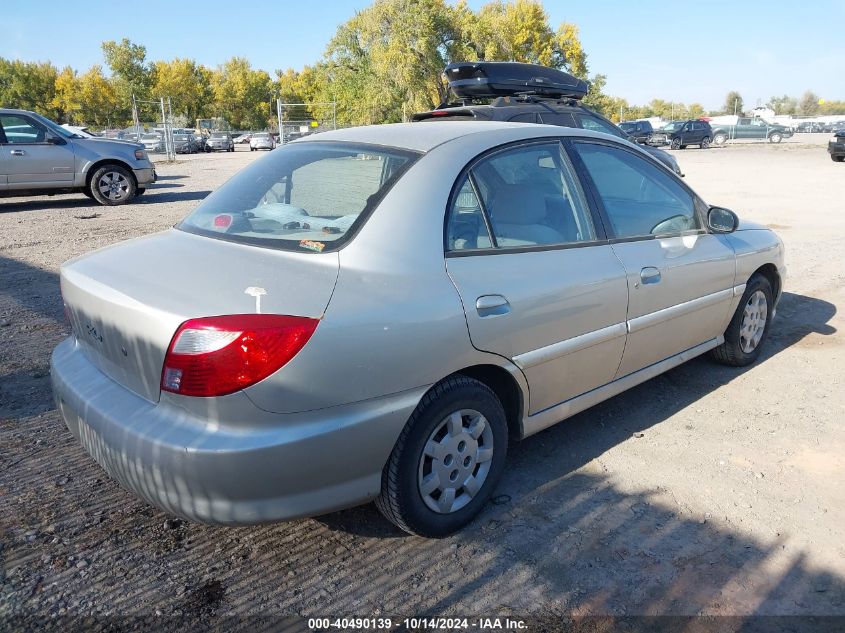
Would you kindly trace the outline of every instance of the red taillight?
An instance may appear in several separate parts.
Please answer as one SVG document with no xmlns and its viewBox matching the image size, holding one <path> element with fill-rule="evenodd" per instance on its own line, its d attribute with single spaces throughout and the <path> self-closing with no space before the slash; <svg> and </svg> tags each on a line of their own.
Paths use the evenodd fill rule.
<svg viewBox="0 0 845 633">
<path fill-rule="evenodd" d="M 169 346 L 162 371 L 161 389 L 182 395 L 209 397 L 229 394 L 257 383 L 273 373 L 290 361 L 308 341 L 318 324 L 318 319 L 264 314 L 241 314 L 193 319 L 185 322 L 178 329 Z"/>
</svg>

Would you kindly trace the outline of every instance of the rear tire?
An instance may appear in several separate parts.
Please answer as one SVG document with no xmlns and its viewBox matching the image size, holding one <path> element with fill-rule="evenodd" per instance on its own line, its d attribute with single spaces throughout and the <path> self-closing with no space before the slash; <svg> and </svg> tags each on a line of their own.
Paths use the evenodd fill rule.
<svg viewBox="0 0 845 633">
<path fill-rule="evenodd" d="M 718 133 L 714 135 L 713 140 L 715 144 L 720 146 L 725 144 L 727 140 L 727 135 L 723 133 Z"/>
<path fill-rule="evenodd" d="M 118 165 L 108 164 L 97 169 L 90 179 L 89 188 L 93 198 L 103 206 L 116 206 L 124 204 L 131 200 L 135 195 L 137 188 L 133 175 L 126 169 Z"/>
<path fill-rule="evenodd" d="M 730 323 L 724 335 L 725 341 L 711 352 L 713 357 L 722 364 L 738 367 L 749 365 L 756 360 L 767 337 L 771 321 L 773 302 L 772 286 L 764 275 L 756 274 L 751 277 Z"/>
<path fill-rule="evenodd" d="M 707 149 L 710 147 L 711 141 L 710 137 L 704 137 L 701 142 L 700 147 L 702 149 Z"/>
<path fill-rule="evenodd" d="M 507 451 L 508 431 L 504 410 L 496 394 L 483 383 L 462 375 L 456 375 L 442 381 L 431 388 L 421 400 L 403 429 L 383 470 L 381 491 L 375 502 L 382 514 L 399 528 L 409 533 L 426 537 L 443 537 L 458 530 L 471 521 L 483 508 L 495 487 L 503 470 Z"/>
</svg>

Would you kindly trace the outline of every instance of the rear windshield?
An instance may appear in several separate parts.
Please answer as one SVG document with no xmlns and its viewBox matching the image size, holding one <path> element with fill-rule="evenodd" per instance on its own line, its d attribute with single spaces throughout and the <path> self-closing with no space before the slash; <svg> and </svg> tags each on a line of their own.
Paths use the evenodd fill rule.
<svg viewBox="0 0 845 633">
<path fill-rule="evenodd" d="M 352 143 L 308 142 L 285 145 L 241 171 L 210 196 L 176 228 L 225 240 L 291 250 L 321 252 L 338 248 L 357 231 L 384 195 L 419 155 L 410 151 Z"/>
</svg>

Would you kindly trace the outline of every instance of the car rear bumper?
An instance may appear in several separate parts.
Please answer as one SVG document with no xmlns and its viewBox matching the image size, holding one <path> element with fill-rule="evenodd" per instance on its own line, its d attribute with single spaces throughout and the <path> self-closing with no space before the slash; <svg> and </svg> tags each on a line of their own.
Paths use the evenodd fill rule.
<svg viewBox="0 0 845 633">
<path fill-rule="evenodd" d="M 154 183 L 156 180 L 156 174 L 154 168 L 143 168 L 141 169 L 133 169 L 134 174 L 138 185 L 140 186 Z"/>
<path fill-rule="evenodd" d="M 836 142 L 830 141 L 828 144 L 828 151 L 831 155 L 836 156 L 840 156 L 845 155 L 845 142 Z"/>
<path fill-rule="evenodd" d="M 233 401 L 238 414 L 236 422 L 218 422 L 188 411 L 179 397 L 164 393 L 159 404 L 147 401 L 105 376 L 86 358 L 73 337 L 56 347 L 51 358 L 52 385 L 57 406 L 69 430 L 108 474 L 128 490 L 165 511 L 195 521 L 218 524 L 250 524 L 317 515 L 369 501 L 379 493 L 382 469 L 402 428 L 425 391 L 425 387 L 363 402 L 298 414 L 273 414 L 255 407 L 243 392 L 224 397 L 230 400 L 219 408 L 220 399 L 209 400 L 209 411 L 230 410 Z"/>
</svg>

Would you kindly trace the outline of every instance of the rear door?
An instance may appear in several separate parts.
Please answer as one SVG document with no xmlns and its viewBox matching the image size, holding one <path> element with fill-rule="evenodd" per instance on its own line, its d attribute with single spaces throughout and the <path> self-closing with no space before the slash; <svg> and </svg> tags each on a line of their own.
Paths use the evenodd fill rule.
<svg viewBox="0 0 845 633">
<path fill-rule="evenodd" d="M 707 233 L 703 228 L 703 203 L 675 177 L 631 149 L 615 144 L 583 139 L 572 143 L 578 163 L 585 173 L 584 179 L 601 214 L 615 253 L 625 267 L 629 294 L 627 343 L 617 377 L 623 376 L 717 337 L 725 330 L 735 288 L 735 253 L 725 236 Z"/>
<path fill-rule="evenodd" d="M 36 188 L 72 185 L 74 174 L 74 154 L 72 144 L 62 138 L 57 137 L 38 121 L 31 117 L 21 114 L 0 114 L 0 124 L 3 128 L 5 139 L 2 149 L 8 184 L 13 187 L 19 186 Z M 58 144 L 48 142 L 51 137 L 56 138 Z"/>
<path fill-rule="evenodd" d="M 477 348 L 509 358 L 524 371 L 530 390 L 529 409 L 532 414 L 609 382 L 617 371 L 624 346 L 627 291 L 625 272 L 591 213 L 568 158 L 557 141 L 544 141 L 508 146 L 475 160 L 458 179 L 450 205 L 446 234 L 446 268 L 462 299 L 472 344 Z"/>
</svg>

